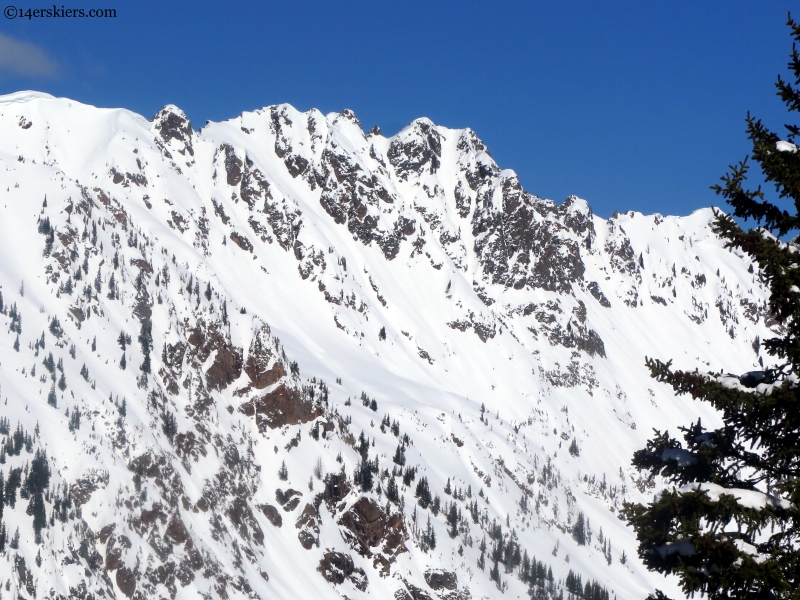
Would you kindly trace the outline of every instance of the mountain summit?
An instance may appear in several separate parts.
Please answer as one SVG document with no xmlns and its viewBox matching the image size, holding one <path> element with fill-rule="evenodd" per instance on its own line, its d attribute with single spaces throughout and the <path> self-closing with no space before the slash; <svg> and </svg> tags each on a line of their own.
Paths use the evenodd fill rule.
<svg viewBox="0 0 800 600">
<path fill-rule="evenodd" d="M 558 204 L 525 192 L 513 171 L 500 169 L 474 131 L 442 128 L 420 118 L 391 138 L 363 128 L 351 110 L 326 115 L 279 104 L 197 130 L 178 107 L 167 105 L 152 118 L 23 91 L 0 101 L 0 354 L 0 593 L 16 598 L 393 598 L 401 600 L 518 597 L 640 598 L 656 586 L 679 595 L 640 565 L 633 534 L 617 515 L 623 499 L 647 500 L 655 487 L 630 468 L 630 458 L 651 433 L 697 414 L 712 425 L 720 420 L 712 411 L 653 383 L 643 362 L 646 355 L 738 374 L 760 368 L 760 338 L 775 335 L 762 285 L 748 258 L 728 251 L 710 228 L 710 208 L 682 218 L 624 212 L 602 220 L 577 196 Z"/>
</svg>

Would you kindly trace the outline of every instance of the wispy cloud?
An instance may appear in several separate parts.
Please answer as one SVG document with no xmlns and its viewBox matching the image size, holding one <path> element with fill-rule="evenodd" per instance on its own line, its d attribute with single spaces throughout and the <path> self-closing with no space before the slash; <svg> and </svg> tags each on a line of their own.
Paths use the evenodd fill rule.
<svg viewBox="0 0 800 600">
<path fill-rule="evenodd" d="M 38 77 L 49 77 L 56 74 L 56 63 L 46 53 L 42 48 L 29 42 L 21 41 L 0 33 L 0 75 L 16 75 Z"/>
</svg>

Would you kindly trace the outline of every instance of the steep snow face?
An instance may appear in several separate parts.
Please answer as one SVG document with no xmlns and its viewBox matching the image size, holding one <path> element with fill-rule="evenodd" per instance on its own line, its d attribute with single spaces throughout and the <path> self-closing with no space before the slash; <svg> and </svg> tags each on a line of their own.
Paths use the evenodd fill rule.
<svg viewBox="0 0 800 600">
<path fill-rule="evenodd" d="M 180 109 L 168 105 L 149 121 L 128 111 L 101 109 L 24 91 L 0 98 L 0 324 L 0 468 L 5 486 L 0 582 L 14 597 L 95 598 L 435 598 L 523 597 L 533 589 L 551 597 L 591 579 L 619 598 L 642 597 L 656 585 L 677 596 L 677 587 L 644 570 L 636 557 L 634 535 L 616 516 L 623 500 L 648 500 L 655 491 L 628 466 L 654 427 L 664 430 L 700 416 L 709 425 L 720 421 L 708 407 L 673 395 L 648 377 L 643 357 L 674 358 L 676 367 L 740 373 L 759 367 L 759 340 L 777 332 L 766 310 L 767 294 L 747 258 L 728 251 L 710 229 L 710 209 L 683 218 L 625 213 L 603 221 L 578 197 L 556 204 L 523 191 L 513 172 L 500 169 L 473 131 L 447 129 L 420 118 L 391 139 L 363 129 L 353 113 L 299 112 L 287 105 L 269 107 L 196 131 Z"/>
</svg>

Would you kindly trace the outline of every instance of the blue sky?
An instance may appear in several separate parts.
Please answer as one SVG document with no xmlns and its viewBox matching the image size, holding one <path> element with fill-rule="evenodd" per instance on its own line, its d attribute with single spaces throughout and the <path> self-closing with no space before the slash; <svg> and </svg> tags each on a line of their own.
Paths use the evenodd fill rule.
<svg viewBox="0 0 800 600">
<path fill-rule="evenodd" d="M 561 202 L 570 193 L 587 199 L 595 212 L 605 218 L 617 209 L 680 215 L 720 201 L 708 188 L 748 150 L 743 121 L 749 109 L 776 130 L 789 120 L 773 90 L 777 73 L 785 73 L 791 42 L 785 22 L 793 3 L 785 1 L 557 2 L 352 2 L 118 2 L 114 0 L 70 0 L 69 7 L 116 7 L 117 19 L 2 19 L 0 26 L 0 94 L 30 88 L 96 105 L 125 107 L 150 117 L 164 104 L 173 103 L 184 109 L 196 127 L 266 105 L 287 102 L 302 110 L 315 107 L 325 112 L 353 109 L 367 129 L 378 124 L 386 135 L 394 134 L 416 117 L 425 116 L 447 127 L 471 127 L 486 143 L 500 167 L 514 169 L 529 192 Z M 12 0 L 23 10 L 48 4 Z"/>
</svg>

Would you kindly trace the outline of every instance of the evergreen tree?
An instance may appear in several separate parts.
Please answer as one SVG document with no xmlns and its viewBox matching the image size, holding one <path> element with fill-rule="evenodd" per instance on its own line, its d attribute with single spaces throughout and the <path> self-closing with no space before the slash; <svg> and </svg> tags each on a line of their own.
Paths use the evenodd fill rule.
<svg viewBox="0 0 800 600">
<path fill-rule="evenodd" d="M 55 384 L 53 384 L 47 398 L 48 404 L 54 407 L 57 407 L 57 398 L 55 390 Z"/>
<path fill-rule="evenodd" d="M 405 453 L 405 449 L 402 444 L 399 444 L 396 449 L 396 451 L 393 458 L 393 462 L 401 466 L 405 465 L 406 460 Z"/>
<path fill-rule="evenodd" d="M 151 373 L 151 367 L 150 352 L 152 348 L 152 327 L 149 321 L 142 320 L 141 329 L 138 338 L 144 358 L 142 365 L 140 366 L 142 373 Z"/>
<path fill-rule="evenodd" d="M 633 463 L 639 470 L 666 477 L 672 485 L 647 505 L 626 503 L 623 513 L 638 535 L 640 557 L 649 569 L 677 576 L 686 595 L 702 594 L 710 598 L 797 599 L 800 585 L 800 451 L 800 389 L 793 382 L 800 373 L 800 295 L 796 291 L 800 283 L 797 254 L 800 226 L 800 153 L 794 143 L 800 135 L 800 126 L 787 125 L 787 142 L 748 113 L 746 128 L 754 159 L 759 165 L 765 181 L 774 185 L 782 207 L 768 200 L 759 186 L 755 190 L 744 187 L 749 167 L 747 158 L 731 169 L 713 189 L 731 205 L 734 217 L 751 220 L 759 227 L 745 232 L 731 216 L 716 212 L 715 228 L 728 247 L 741 250 L 754 260 L 761 279 L 770 287 L 770 315 L 783 327 L 781 336 L 762 341 L 762 348 L 781 366 L 747 373 L 736 379 L 697 372 L 672 371 L 671 362 L 647 359 L 646 363 L 655 379 L 673 386 L 674 391 L 709 403 L 719 411 L 724 425 L 709 431 L 699 421 L 681 429 L 683 442 L 657 430 L 645 448 L 635 453 Z M 795 44 L 789 58 L 794 84 L 777 78 L 778 94 L 791 111 L 800 111 L 800 54 Z M 790 18 L 788 22 L 795 42 L 800 44 L 800 25 Z M 659 590 L 652 598 L 666 598 Z"/>
<path fill-rule="evenodd" d="M 431 495 L 428 482 L 426 477 L 421 477 L 416 487 L 415 496 L 418 500 L 419 505 L 424 509 L 427 509 L 431 502 Z"/>
<path fill-rule="evenodd" d="M 399 500 L 399 489 L 396 482 L 394 477 L 389 477 L 389 481 L 387 487 L 386 494 L 389 501 L 397 504 Z"/>
<path fill-rule="evenodd" d="M 571 456 L 577 457 L 580 455 L 580 451 L 577 442 L 576 438 L 573 438 L 569 448 L 569 452 Z"/>
<path fill-rule="evenodd" d="M 281 467 L 279 469 L 278 474 L 280 481 L 284 481 L 288 480 L 288 469 L 286 466 L 285 461 L 282 461 Z"/>
</svg>

